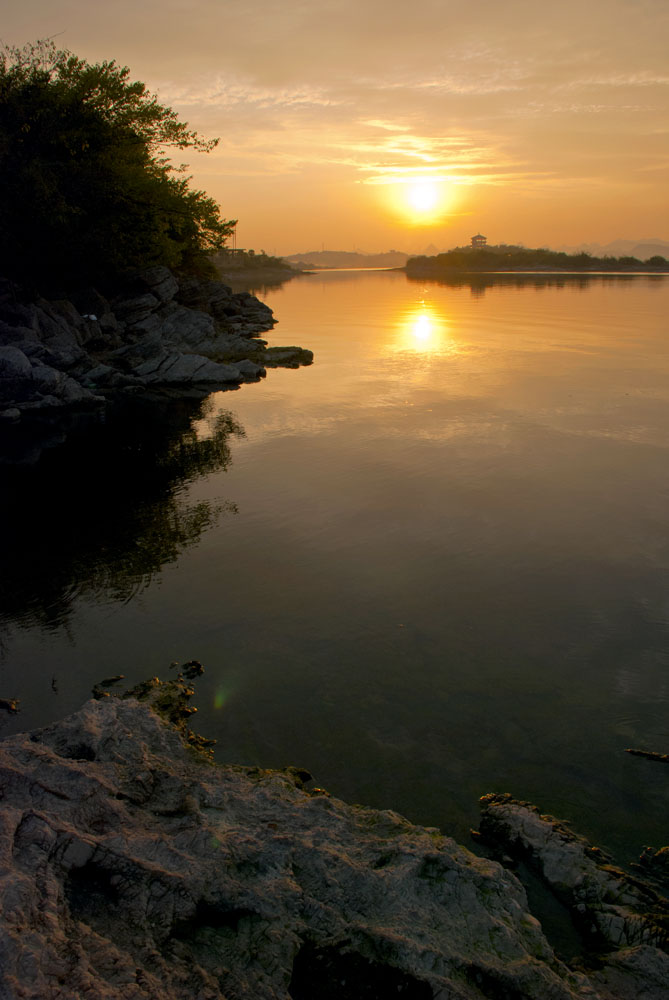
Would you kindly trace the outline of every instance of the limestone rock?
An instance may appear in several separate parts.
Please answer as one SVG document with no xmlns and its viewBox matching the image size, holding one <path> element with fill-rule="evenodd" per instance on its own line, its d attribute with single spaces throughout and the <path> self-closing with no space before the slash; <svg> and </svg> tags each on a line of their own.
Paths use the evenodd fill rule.
<svg viewBox="0 0 669 1000">
<path fill-rule="evenodd" d="M 18 346 L 28 342 L 38 342 L 38 332 L 31 327 L 25 326 L 20 323 L 15 324 L 8 322 L 4 319 L 0 319 L 0 346 Z"/>
<path fill-rule="evenodd" d="M 183 742 L 175 727 L 135 698 L 108 697 L 87 703 L 78 713 L 47 729 L 4 739 L 0 744 L 0 781 L 4 800 L 0 818 L 0 961 L 3 971 L 2 1000 L 86 997 L 90 1000 L 195 999 L 302 1000 L 307 997 L 382 1000 L 399 995 L 414 1000 L 479 1000 L 496 997 L 560 1000 L 610 998 L 613 992 L 598 992 L 584 974 L 570 970 L 554 956 L 515 876 L 496 863 L 475 856 L 435 829 L 415 827 L 396 813 L 347 805 L 303 784 L 309 775 L 295 768 L 282 772 L 218 765 Z M 145 690 L 164 711 L 178 685 L 154 681 Z M 607 972 L 613 983 L 621 970 L 612 964 Z M 173 700 L 172 715 L 184 711 Z"/>
<path fill-rule="evenodd" d="M 296 368 L 302 365 L 310 365 L 313 361 L 313 352 L 297 347 L 276 347 L 269 348 L 262 352 L 263 363 L 269 367 L 283 366 Z"/>
<path fill-rule="evenodd" d="M 6 379 L 31 378 L 31 366 L 30 362 L 23 351 L 14 346 L 2 346 L 0 349 L 0 379 Z"/>
<path fill-rule="evenodd" d="M 65 373 L 44 363 L 40 357 L 41 352 L 36 352 L 36 356 L 31 357 L 15 346 L 0 347 L 0 398 L 5 405 L 10 403 L 10 409 L 36 409 L 75 403 L 90 402 L 98 399 L 85 387 Z"/>
<path fill-rule="evenodd" d="M 163 386 L 229 386 L 265 376 L 265 366 L 310 364 L 313 356 L 296 348 L 266 349 L 266 341 L 254 339 L 275 322 L 270 309 L 247 292 L 236 293 L 219 281 L 183 277 L 180 283 L 166 267 L 157 266 L 132 276 L 111 301 L 92 288 L 82 289 L 70 300 L 20 302 L 7 282 L 0 281 L 0 408 L 11 412 L 82 405 L 98 405 L 105 400 L 94 391 L 98 387 L 105 392 Z"/>
<path fill-rule="evenodd" d="M 134 373 L 147 385 L 153 384 L 174 385 L 184 383 L 239 383 L 243 378 L 237 366 L 218 363 L 196 354 L 181 354 L 177 352 L 170 352 L 148 359 L 134 369 Z"/>
<path fill-rule="evenodd" d="M 483 797 L 480 832 L 486 842 L 500 846 L 513 857 L 521 858 L 530 865 L 558 899 L 566 905 L 576 926 L 591 949 L 598 952 L 601 971 L 590 976 L 603 996 L 615 1000 L 636 1000 L 641 997 L 657 1000 L 669 1000 L 669 901 L 652 886 L 608 863 L 605 855 L 554 817 L 542 815 L 534 805 L 516 801 L 509 795 L 492 795 Z"/>
<path fill-rule="evenodd" d="M 172 345 L 183 350 L 210 356 L 216 353 L 217 347 L 218 333 L 213 318 L 206 313 L 195 309 L 189 309 L 184 306 L 172 303 L 169 308 L 163 309 L 160 316 L 161 330 L 162 337 Z"/>
<path fill-rule="evenodd" d="M 234 367 L 246 378 L 258 378 L 266 376 L 266 372 L 263 366 L 248 359 L 243 359 L 235 362 Z"/>
<path fill-rule="evenodd" d="M 258 333 L 271 328 L 275 322 L 271 309 L 248 292 L 233 293 L 231 289 L 220 281 L 213 280 L 205 281 L 194 279 L 187 279 L 181 283 L 178 300 L 190 308 L 210 314 L 218 323 L 221 328 L 235 331 L 244 336 L 253 336 Z"/>
<path fill-rule="evenodd" d="M 159 299 L 149 291 L 128 298 L 120 297 L 112 302 L 113 311 L 118 320 L 130 326 L 147 318 L 158 307 Z"/>
<path fill-rule="evenodd" d="M 168 268 L 160 265 L 156 265 L 141 272 L 137 279 L 140 284 L 144 284 L 149 291 L 162 303 L 171 301 L 175 296 L 179 289 L 179 283 Z"/>
</svg>

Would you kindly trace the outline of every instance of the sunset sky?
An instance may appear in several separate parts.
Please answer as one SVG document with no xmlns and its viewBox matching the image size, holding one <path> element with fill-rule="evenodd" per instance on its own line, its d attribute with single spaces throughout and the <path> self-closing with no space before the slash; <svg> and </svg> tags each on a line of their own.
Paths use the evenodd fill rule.
<svg viewBox="0 0 669 1000">
<path fill-rule="evenodd" d="M 238 218 L 238 246 L 285 254 L 319 248 L 422 251 L 431 243 L 442 249 L 465 243 L 479 230 L 492 241 L 556 247 L 654 237 L 669 241 L 669 0 L 561 0 L 551 6 L 534 0 L 390 0 L 138 0 L 23 0 L 3 12 L 0 38 L 11 46 L 55 35 L 56 43 L 93 62 L 111 58 L 130 67 L 132 79 L 141 79 L 194 128 L 221 141 L 209 156 L 186 154 L 194 184 L 219 200 L 225 218 Z"/>
</svg>

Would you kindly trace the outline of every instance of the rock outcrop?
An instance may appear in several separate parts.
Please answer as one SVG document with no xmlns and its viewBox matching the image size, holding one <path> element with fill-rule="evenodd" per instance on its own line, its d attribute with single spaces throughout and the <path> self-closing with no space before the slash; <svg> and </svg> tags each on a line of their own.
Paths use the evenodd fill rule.
<svg viewBox="0 0 669 1000">
<path fill-rule="evenodd" d="M 121 293 L 109 299 L 93 289 L 83 290 L 70 300 L 25 302 L 17 300 L 9 283 L 0 283 L 0 414 L 7 419 L 18 418 L 22 413 L 47 408 L 102 403 L 108 391 L 143 387 L 197 385 L 213 387 L 234 385 L 265 376 L 265 366 L 310 364 L 312 353 L 298 348 L 271 348 L 257 335 L 272 328 L 275 322 L 271 310 L 248 292 L 236 293 L 219 281 L 188 278 L 178 281 L 168 268 L 157 266 L 138 274 Z"/>
<path fill-rule="evenodd" d="M 516 801 L 509 795 L 491 794 L 483 798 L 480 834 L 486 843 L 505 852 L 508 858 L 525 862 L 564 906 L 583 941 L 584 952 L 599 959 L 590 976 L 600 995 L 618 1000 L 658 1000 L 669 997 L 669 904 L 658 884 L 652 885 L 648 879 L 640 879 L 611 864 L 604 853 L 555 818 L 541 813 L 534 805 Z"/>
<path fill-rule="evenodd" d="M 308 785 L 310 775 L 295 768 L 280 772 L 214 764 L 186 728 L 190 688 L 154 680 L 124 698 L 107 697 L 87 703 L 76 715 L 48 728 L 0 742 L 0 865 L 0 959 L 2 1000 L 57 998 L 247 1000 L 345 1000 L 514 998 L 621 1000 L 616 981 L 570 969 L 552 951 L 516 877 L 495 861 L 478 858 L 435 829 L 415 827 L 395 813 L 347 805 Z M 667 956 L 649 939 L 642 967 L 660 974 Z M 657 982 L 638 975 L 639 997 L 665 997 Z M 182 733 L 148 704 L 180 723 Z"/>
</svg>

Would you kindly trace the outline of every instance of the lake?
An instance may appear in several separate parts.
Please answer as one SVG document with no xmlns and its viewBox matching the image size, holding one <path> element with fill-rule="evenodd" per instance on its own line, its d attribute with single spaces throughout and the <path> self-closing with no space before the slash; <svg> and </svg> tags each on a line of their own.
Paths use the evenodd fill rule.
<svg viewBox="0 0 669 1000">
<path fill-rule="evenodd" d="M 648 845 L 668 843 L 669 770 L 623 752 L 627 746 L 669 752 L 669 280 L 662 276 L 477 278 L 445 284 L 410 280 L 400 271 L 330 271 L 303 277 L 261 295 L 280 320 L 269 341 L 312 348 L 316 363 L 300 370 L 270 370 L 265 381 L 198 399 L 137 401 L 99 426 L 75 427 L 62 444 L 54 438 L 37 465 L 5 469 L 1 496 L 4 530 L 0 696 L 21 698 L 21 714 L 0 716 L 0 735 L 45 724 L 79 707 L 102 677 L 123 672 L 128 685 L 155 674 L 168 678 L 172 661 L 201 660 L 207 671 L 196 683 L 197 730 L 218 740 L 216 759 L 272 767 L 303 765 L 328 791 L 347 800 L 396 809 L 417 822 L 440 826 L 465 843 L 484 792 L 507 791 L 561 817 L 626 863 Z"/>
</svg>

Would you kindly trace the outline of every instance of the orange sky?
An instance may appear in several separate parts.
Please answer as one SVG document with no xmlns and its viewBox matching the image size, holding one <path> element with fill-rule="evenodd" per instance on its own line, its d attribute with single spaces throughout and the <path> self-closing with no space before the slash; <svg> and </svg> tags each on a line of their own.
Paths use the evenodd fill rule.
<svg viewBox="0 0 669 1000">
<path fill-rule="evenodd" d="M 669 1 L 661 0 L 564 0 L 549 7 L 534 0 L 418 0 L 393 6 L 386 0 L 123 0 L 102 4 L 92 0 L 24 0 L 2 16 L 2 41 L 18 45 L 48 36 L 90 62 L 112 58 L 127 66 L 185 120 L 207 136 L 221 136 L 218 148 L 208 156 L 186 155 L 195 184 L 220 201 L 225 218 L 239 218 L 238 245 L 284 254 L 319 248 L 422 251 L 429 243 L 443 249 L 463 243 L 480 230 L 490 241 L 553 246 L 655 237 L 669 241 Z"/>
</svg>

